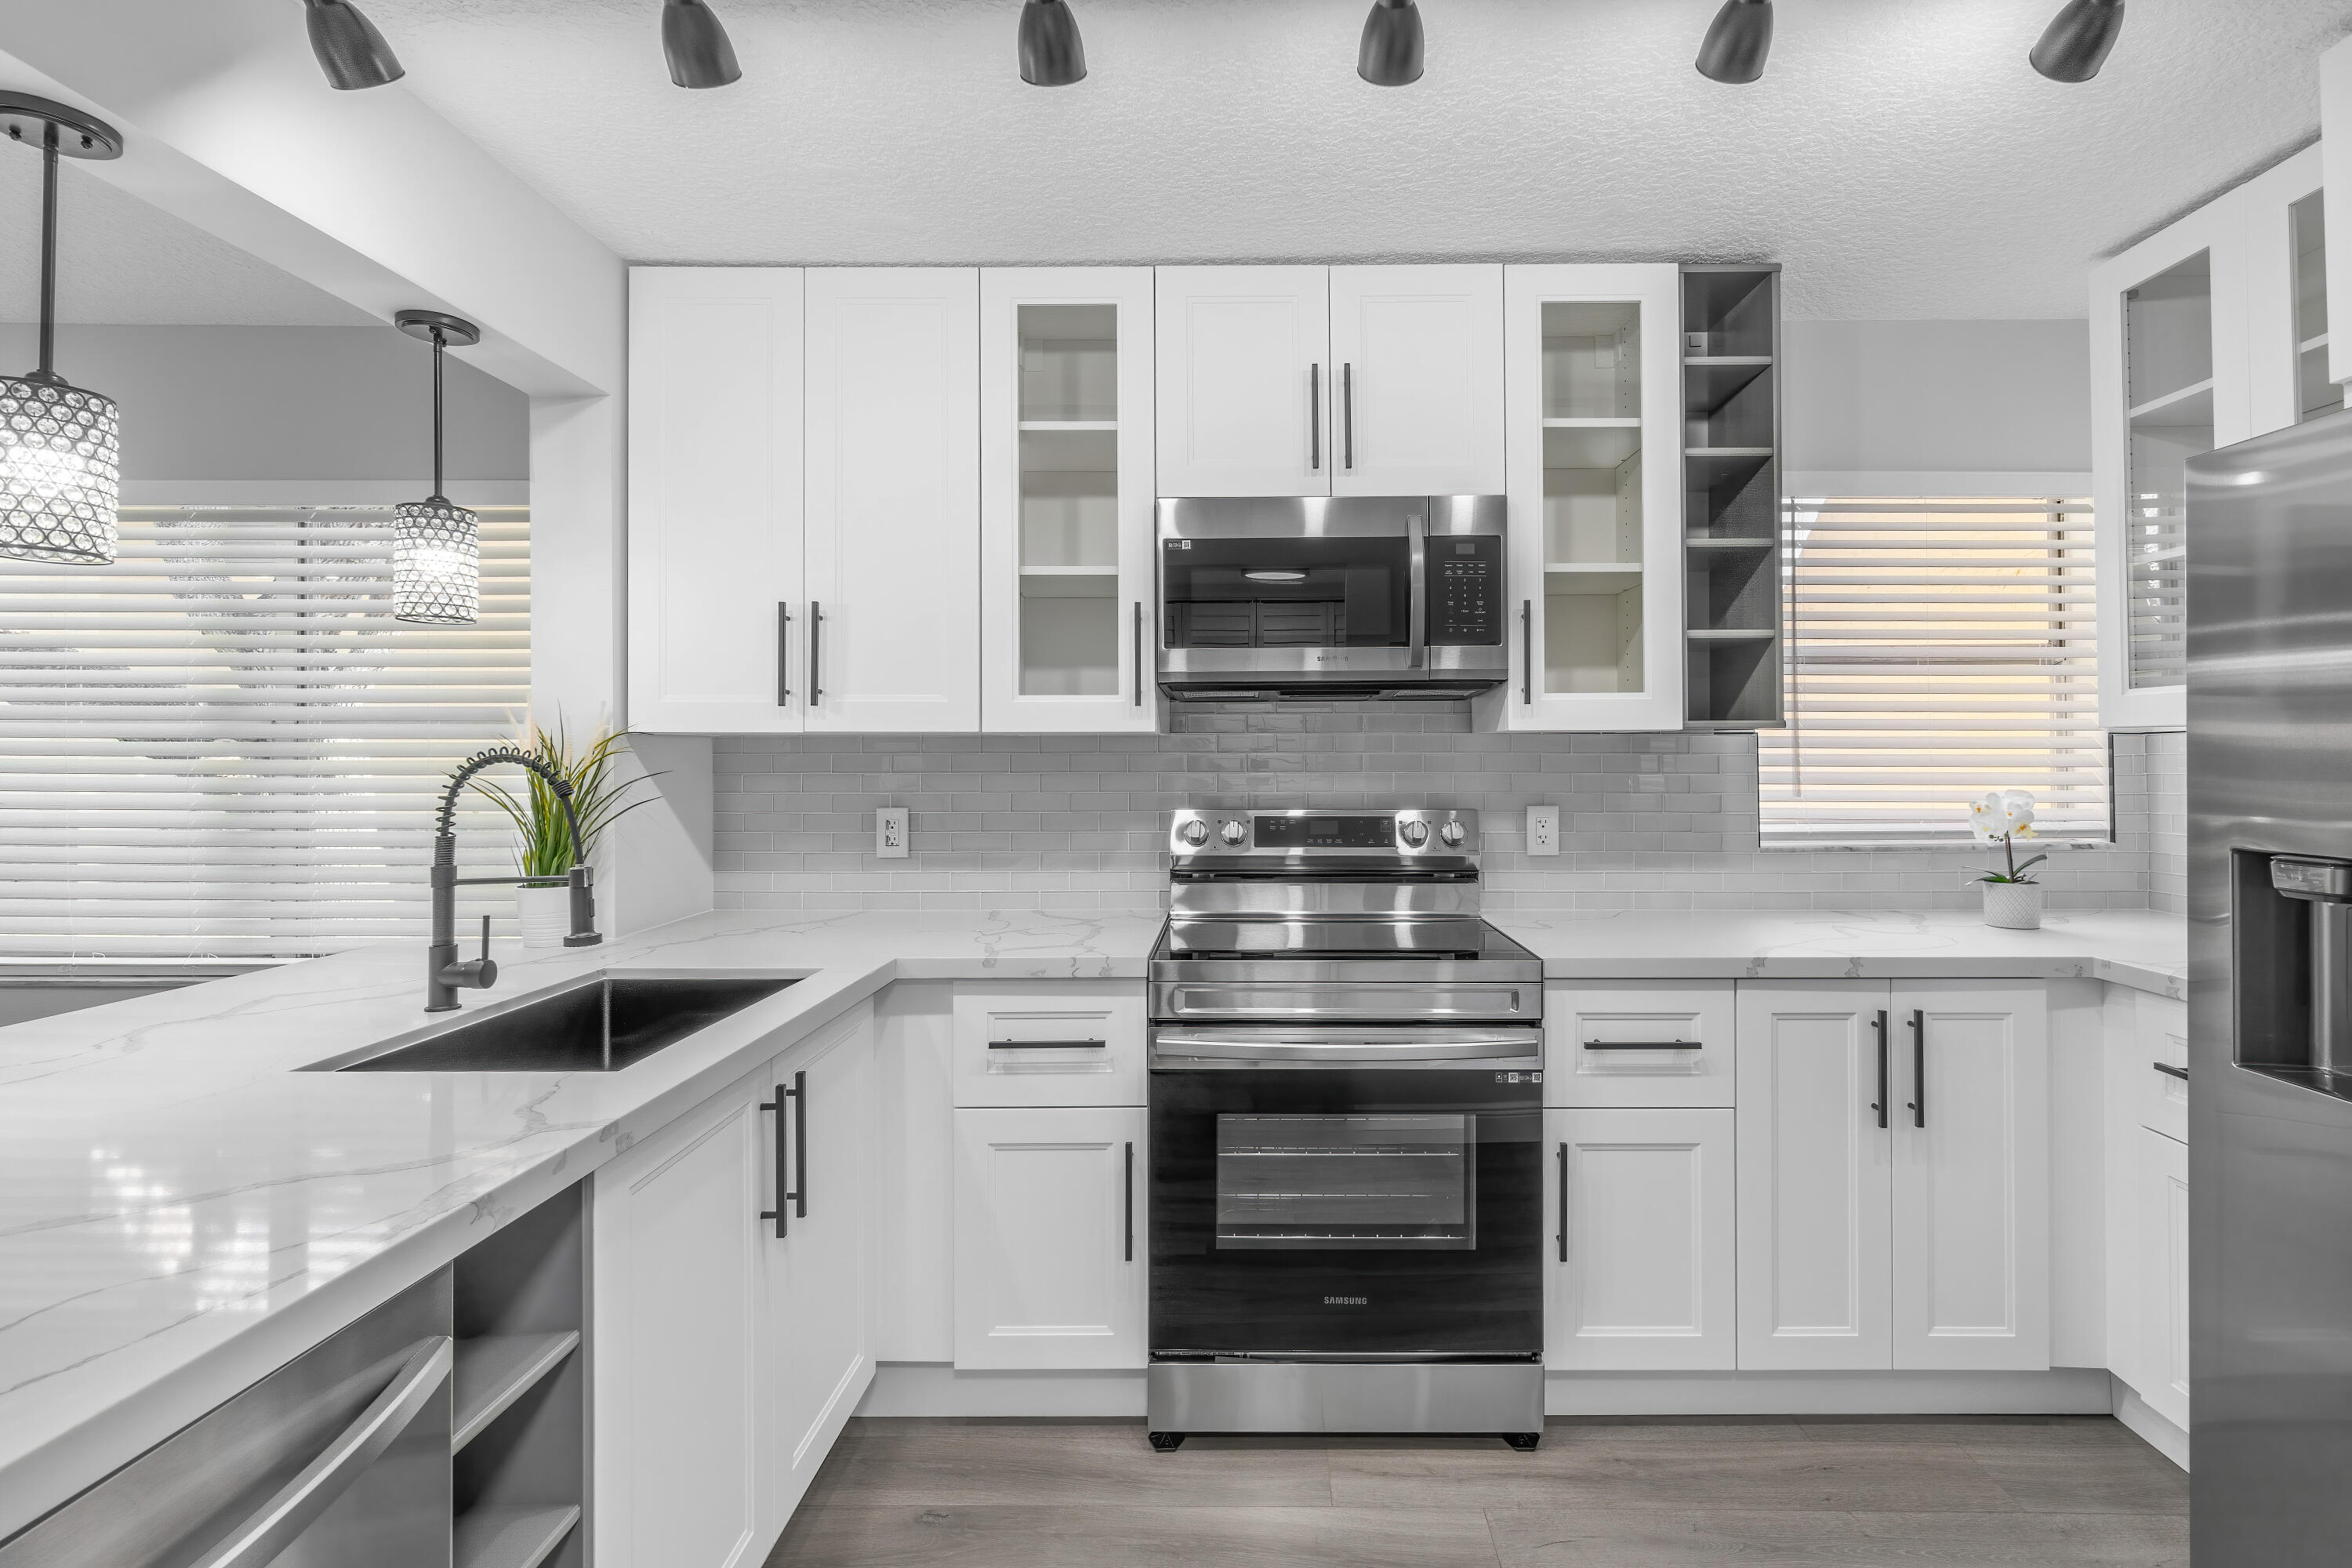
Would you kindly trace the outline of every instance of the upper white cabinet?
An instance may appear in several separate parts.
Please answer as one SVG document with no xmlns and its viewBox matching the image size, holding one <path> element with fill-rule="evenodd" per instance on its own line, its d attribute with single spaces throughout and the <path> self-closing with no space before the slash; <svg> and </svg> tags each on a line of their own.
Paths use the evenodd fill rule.
<svg viewBox="0 0 2352 1568">
<path fill-rule="evenodd" d="M 972 732 L 980 726 L 979 331 L 979 273 L 961 268 L 832 268 L 806 273 L 806 730 L 814 731 Z"/>
<path fill-rule="evenodd" d="M 801 709 L 794 698 L 795 625 L 802 601 L 803 274 L 796 268 L 632 268 L 630 328 L 628 722 L 637 729 L 663 732 L 788 733 L 801 729 Z"/>
<path fill-rule="evenodd" d="M 1169 496 L 1318 496 L 1496 493 L 1503 485 L 1500 266 L 1186 268 L 1158 268 L 1159 490 Z"/>
<path fill-rule="evenodd" d="M 1338 267 L 1329 273 L 1329 355 L 1337 378 L 1330 494 L 1382 496 L 1499 493 L 1504 481 L 1503 268 L 1497 265 Z"/>
<path fill-rule="evenodd" d="M 1149 268 L 988 270 L 982 274 L 982 720 L 990 732 L 1150 731 L 1156 726 L 1160 700 L 1153 680 L 1153 277 Z"/>
<path fill-rule="evenodd" d="M 1514 267 L 1506 268 L 1504 339 L 1510 541 L 1512 680 L 1478 701 L 1477 715 L 1487 727 L 1536 731 L 1678 730 L 1684 712 L 1682 397 L 1679 270 L 1673 264 Z"/>
</svg>

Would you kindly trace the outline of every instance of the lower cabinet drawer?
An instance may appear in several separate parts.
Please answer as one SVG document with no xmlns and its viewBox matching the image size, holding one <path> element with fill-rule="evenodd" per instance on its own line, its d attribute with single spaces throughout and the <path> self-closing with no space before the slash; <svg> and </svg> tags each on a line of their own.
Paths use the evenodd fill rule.
<svg viewBox="0 0 2352 1568">
<path fill-rule="evenodd" d="M 2174 999 L 2142 994 L 2135 998 L 2137 1054 L 2147 1058 L 2137 1088 L 2142 1124 L 2147 1129 L 2185 1143 L 2188 1138 L 2188 1081 L 2183 1076 L 2189 1066 L 2187 1004 Z"/>
<path fill-rule="evenodd" d="M 1573 982 L 1550 984 L 1546 992 L 1547 1105 L 1602 1108 L 1727 1108 L 1734 1105 L 1734 992 L 1731 981 L 1695 981 L 1629 988 Z"/>
<path fill-rule="evenodd" d="M 1072 982 L 1054 986 L 959 985 L 954 1002 L 954 1104 L 960 1108 L 1081 1106 L 1139 1106 L 1145 1103 L 1144 987 L 1140 981 L 1125 982 Z"/>
</svg>

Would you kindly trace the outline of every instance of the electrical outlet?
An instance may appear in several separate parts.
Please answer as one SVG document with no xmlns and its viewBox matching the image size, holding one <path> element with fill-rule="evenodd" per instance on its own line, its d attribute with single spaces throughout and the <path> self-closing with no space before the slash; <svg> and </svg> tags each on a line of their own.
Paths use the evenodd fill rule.
<svg viewBox="0 0 2352 1568">
<path fill-rule="evenodd" d="M 901 807 L 885 807 L 877 810 L 876 820 L 876 837 L 875 852 L 877 858 L 904 858 L 909 856 L 908 809 Z"/>
<path fill-rule="evenodd" d="M 1527 853 L 1531 856 L 1556 857 L 1560 851 L 1559 808 L 1556 805 L 1530 805 L 1527 810 Z"/>
</svg>

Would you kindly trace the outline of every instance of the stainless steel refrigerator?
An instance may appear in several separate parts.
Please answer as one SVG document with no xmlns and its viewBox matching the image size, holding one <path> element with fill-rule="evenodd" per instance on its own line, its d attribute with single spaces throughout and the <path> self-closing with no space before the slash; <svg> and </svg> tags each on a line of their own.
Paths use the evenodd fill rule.
<svg viewBox="0 0 2352 1568">
<path fill-rule="evenodd" d="M 2352 1563 L 2352 413 L 2328 417 L 2195 458 L 2189 467 L 2188 589 L 2190 1035 L 2189 1191 L 2193 1553 L 2199 1568 L 2278 1568 Z"/>
</svg>

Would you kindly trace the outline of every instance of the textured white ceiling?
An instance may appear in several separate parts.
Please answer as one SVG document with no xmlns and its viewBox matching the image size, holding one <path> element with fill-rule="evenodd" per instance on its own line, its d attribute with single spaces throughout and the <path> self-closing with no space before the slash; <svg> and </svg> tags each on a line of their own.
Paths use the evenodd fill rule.
<svg viewBox="0 0 2352 1568">
<path fill-rule="evenodd" d="M 68 161 L 61 169 L 58 320 L 70 323 L 224 325 L 365 325 L 375 318 L 133 196 Z M 26 322 L 38 319 L 41 159 L 27 148 L 0 144 L 0 321 Z"/>
<path fill-rule="evenodd" d="M 2084 265 L 2316 135 L 2315 55 L 2352 21 L 2347 0 L 2132 0 L 2125 37 L 2098 80 L 2074 88 L 2042 81 L 2023 57 L 2060 0 L 1781 0 L 1770 69 L 1760 85 L 1728 89 L 1696 77 L 1689 61 L 1718 0 L 1423 0 L 1430 67 L 1415 88 L 1372 89 L 1351 70 L 1365 0 L 1076 0 L 1092 75 L 1070 89 L 1027 89 L 1014 69 L 1017 0 L 716 0 L 746 69 L 740 85 L 699 93 L 670 87 L 658 54 L 659 0 L 362 0 L 405 60 L 414 90 L 631 260 L 911 264 L 1255 259 L 1773 258 L 1785 263 L 1791 316 L 1832 319 L 2080 316 Z"/>
</svg>

